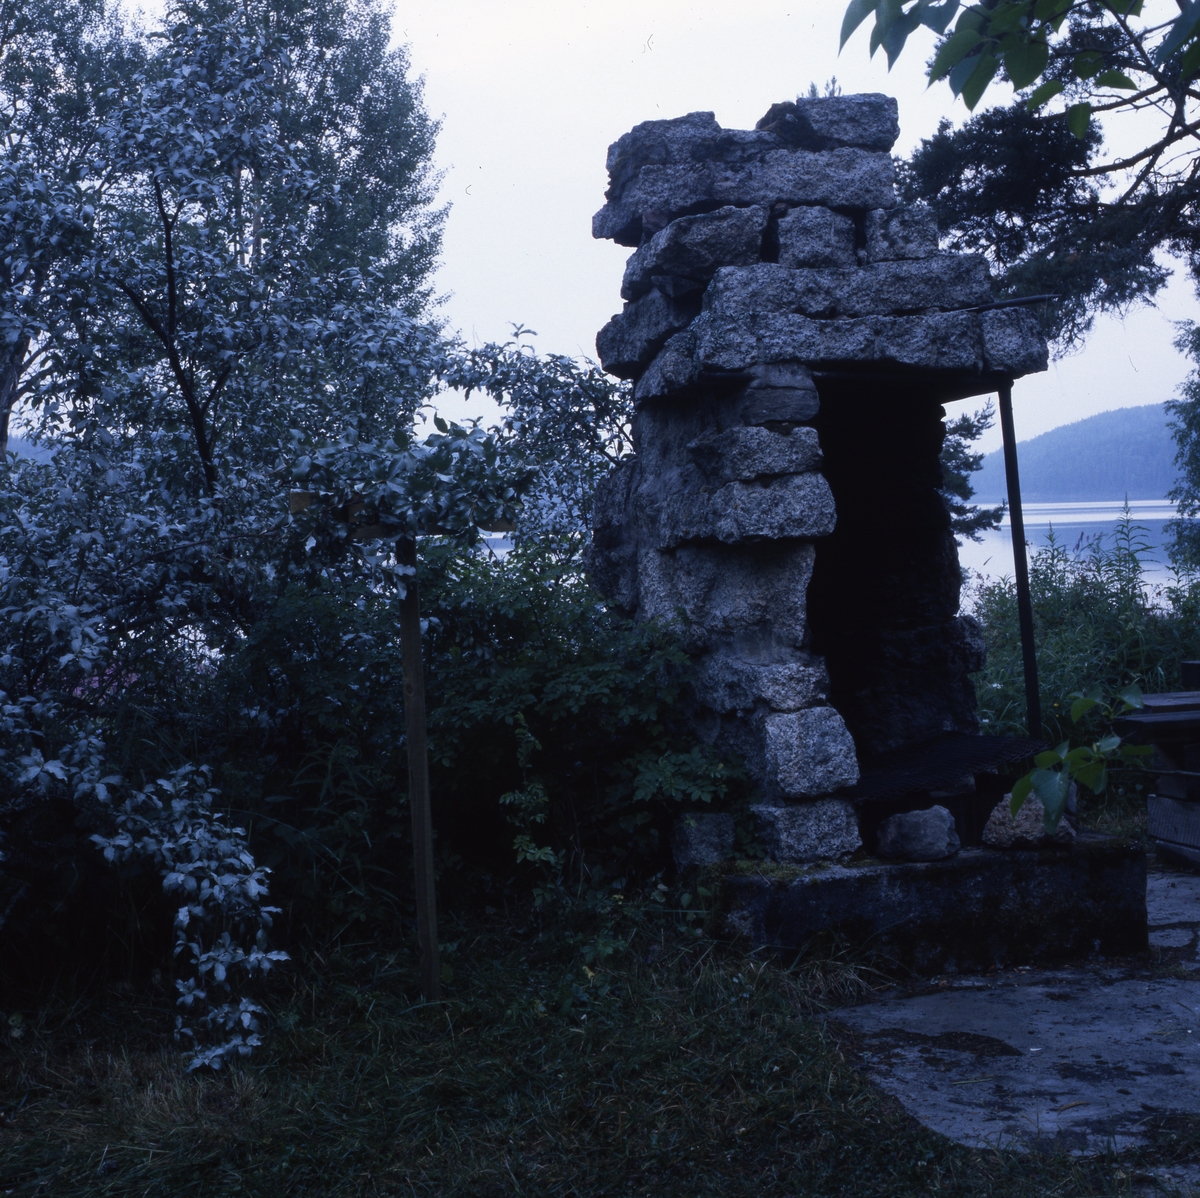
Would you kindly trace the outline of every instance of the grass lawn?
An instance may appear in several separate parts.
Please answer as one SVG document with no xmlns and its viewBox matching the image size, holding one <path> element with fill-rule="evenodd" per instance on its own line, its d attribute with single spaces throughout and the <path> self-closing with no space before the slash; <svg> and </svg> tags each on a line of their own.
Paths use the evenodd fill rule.
<svg viewBox="0 0 1200 1198">
<path fill-rule="evenodd" d="M 744 1196 L 802 1195 L 1057 1195 L 1129 1193 L 1135 1169 L 1119 1160 L 1087 1161 L 967 1150 L 926 1131 L 867 1083 L 820 1013 L 882 981 L 868 961 L 834 953 L 790 963 L 760 959 L 702 936 L 694 915 L 632 904 L 610 916 L 599 934 L 574 917 L 548 922 L 502 916 L 443 928 L 455 976 L 441 1004 L 418 1004 L 412 955 L 366 944 L 297 962 L 271 1000 L 275 1025 L 266 1047 L 249 1062 L 217 1075 L 191 1076 L 163 1029 L 172 1021 L 167 993 L 110 992 L 70 1007 L 57 999 L 25 1012 L 0 1053 L 0 1194 L 53 1196 L 304 1195 L 565 1195 Z M 1164 1128 L 1160 1160 L 1187 1159 L 1194 1148 L 1192 1128 Z"/>
</svg>

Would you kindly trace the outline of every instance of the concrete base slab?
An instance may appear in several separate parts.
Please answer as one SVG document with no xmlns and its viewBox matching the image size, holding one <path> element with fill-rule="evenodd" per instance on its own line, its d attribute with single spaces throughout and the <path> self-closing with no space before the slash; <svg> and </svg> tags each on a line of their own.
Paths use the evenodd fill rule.
<svg viewBox="0 0 1200 1198">
<path fill-rule="evenodd" d="M 1040 974 L 1026 982 L 1012 979 L 846 1010 L 836 1017 L 859 1034 L 863 1060 L 873 1079 L 925 1125 L 959 1142 L 980 1147 L 1037 1148 L 1091 1154 L 1143 1144 L 1148 1115 L 1186 1110 L 1200 1114 L 1200 981 L 1111 980 L 1091 974 Z"/>
<path fill-rule="evenodd" d="M 1193 965 L 1200 922 L 1200 876 L 1156 872 L 1148 878 L 1147 904 L 1152 936 L 1175 932 L 1180 942 L 1159 949 L 1159 960 L 1115 967 L 1092 965 L 1051 971 L 1015 970 L 987 977 L 938 979 L 923 994 L 897 994 L 833 1014 L 831 1020 L 849 1030 L 866 1072 L 925 1125 L 964 1144 L 1092 1154 L 1144 1145 L 1155 1120 L 1170 1114 L 1200 1115 L 1200 971 L 1180 977 L 1162 977 L 1162 964 Z M 1154 1173 L 1163 1191 L 1187 1193 L 1197 1185 L 1197 1167 L 1180 1165 Z"/>
<path fill-rule="evenodd" d="M 1122 956 L 1143 951 L 1147 946 L 1145 853 L 1139 845 L 1097 836 L 1080 836 L 1073 848 L 1002 852 L 989 849 L 967 849 L 944 861 L 890 864 L 868 861 L 841 866 L 826 864 L 804 867 L 755 866 L 745 863 L 723 877 L 718 917 L 723 933 L 745 936 L 758 945 L 800 949 L 822 936 L 838 936 L 852 943 L 875 948 L 919 972 L 966 972 L 1084 958 L 1093 955 Z"/>
</svg>

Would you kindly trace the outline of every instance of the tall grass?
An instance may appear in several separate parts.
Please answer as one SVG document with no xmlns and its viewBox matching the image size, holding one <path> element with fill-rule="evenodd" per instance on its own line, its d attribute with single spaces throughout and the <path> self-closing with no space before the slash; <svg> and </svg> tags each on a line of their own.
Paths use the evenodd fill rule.
<svg viewBox="0 0 1200 1198">
<path fill-rule="evenodd" d="M 185 1075 L 181 1056 L 161 1045 L 154 999 L 25 1012 L 22 1034 L 0 1046 L 0 1193 L 77 1198 L 88 1196 L 374 1196 L 631 1195 L 769 1198 L 785 1195 L 909 1196 L 932 1193 L 993 1198 L 1128 1193 L 1128 1165 L 965 1149 L 922 1128 L 856 1070 L 850 1039 L 820 1017 L 825 1004 L 852 998 L 880 979 L 873 962 L 839 952 L 793 962 L 759 958 L 701 936 L 696 917 L 664 903 L 614 904 L 596 928 L 573 926 L 569 912 L 542 926 L 535 911 L 448 928 L 455 976 L 440 1004 L 417 1003 L 415 963 L 407 952 L 372 943 L 343 948 L 337 956 L 300 963 L 289 992 L 276 994 L 276 1032 L 263 1056 L 214 1076 Z M 580 946 L 608 937 L 617 947 L 587 966 Z"/>
</svg>

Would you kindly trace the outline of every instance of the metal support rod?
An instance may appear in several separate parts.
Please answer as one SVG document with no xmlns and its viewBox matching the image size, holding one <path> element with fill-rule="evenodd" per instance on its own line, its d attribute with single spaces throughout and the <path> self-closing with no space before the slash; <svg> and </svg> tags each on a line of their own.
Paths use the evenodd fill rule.
<svg viewBox="0 0 1200 1198">
<path fill-rule="evenodd" d="M 1028 735 L 1039 740 L 1042 726 L 1031 598 L 1029 581 L 1012 404 L 1012 385 L 1008 383 L 999 388 L 999 404 L 1011 529 L 1027 710 Z"/>
<path fill-rule="evenodd" d="M 422 993 L 427 1001 L 435 1001 L 441 998 L 441 984 L 433 859 L 433 842 L 418 588 L 415 573 L 404 577 L 405 595 L 400 602 L 400 618 L 410 804 L 412 825 L 417 924 L 420 955 L 420 981 Z M 398 540 L 396 551 L 399 564 L 415 568 L 417 560 L 415 539 Z"/>
</svg>

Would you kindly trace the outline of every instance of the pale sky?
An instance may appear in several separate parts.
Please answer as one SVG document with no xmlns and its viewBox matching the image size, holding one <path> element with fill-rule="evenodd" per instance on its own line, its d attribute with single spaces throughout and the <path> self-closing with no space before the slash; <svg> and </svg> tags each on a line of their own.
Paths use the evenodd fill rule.
<svg viewBox="0 0 1200 1198">
<path fill-rule="evenodd" d="M 751 128 L 767 108 L 835 75 L 845 91 L 883 91 L 899 99 L 901 133 L 895 152 L 906 154 L 947 115 L 958 124 L 968 114 L 943 84 L 927 90 L 922 68 L 931 42 L 925 31 L 915 34 L 890 76 L 882 53 L 869 60 L 865 24 L 839 57 L 837 37 L 846 0 L 760 1 L 746 8 L 714 0 L 555 0 L 501 4 L 491 0 L 400 0 L 395 9 L 395 37 L 409 45 L 414 70 L 424 75 L 428 111 L 444 120 L 437 160 L 446 173 L 441 194 L 452 205 L 437 286 L 448 297 L 443 313 L 468 341 L 503 339 L 517 320 L 537 331 L 540 350 L 595 357 L 594 334 L 620 306 L 619 285 L 628 249 L 590 238 L 590 217 L 603 204 L 605 150 L 614 139 L 640 121 L 711 109 L 724 127 Z M 1189 368 L 1172 346 L 1174 320 L 1200 316 L 1191 284 L 1178 278 L 1155 307 L 1136 310 L 1124 320 L 1101 318 L 1084 351 L 1052 364 L 1048 373 L 1019 381 L 1013 393 L 1019 440 L 1105 410 L 1169 399 Z M 987 100 L 1004 102 L 1005 92 L 994 88 Z M 995 429 L 981 447 L 999 445 Z M 478 414 L 475 404 L 452 415 Z"/>
</svg>

